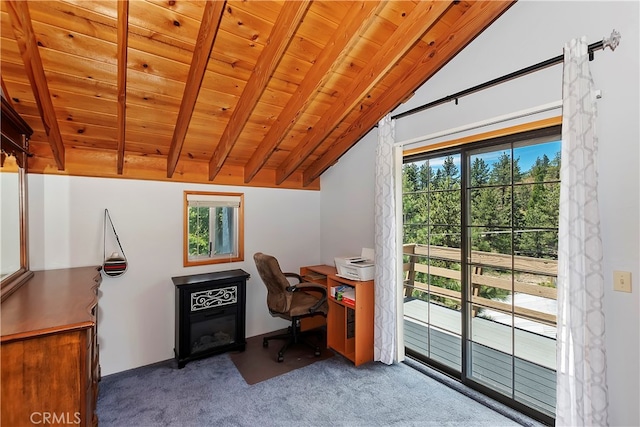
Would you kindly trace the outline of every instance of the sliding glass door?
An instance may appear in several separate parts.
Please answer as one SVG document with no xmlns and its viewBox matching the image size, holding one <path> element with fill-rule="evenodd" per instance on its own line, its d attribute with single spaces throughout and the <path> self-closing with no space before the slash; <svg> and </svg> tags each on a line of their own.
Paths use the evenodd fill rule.
<svg viewBox="0 0 640 427">
<path fill-rule="evenodd" d="M 555 348 L 556 292 L 560 147 L 559 128 L 553 128 L 406 159 L 403 170 L 403 232 L 405 283 L 405 346 L 408 354 L 448 373 L 506 403 L 544 419 L 551 419 L 555 411 Z"/>
</svg>

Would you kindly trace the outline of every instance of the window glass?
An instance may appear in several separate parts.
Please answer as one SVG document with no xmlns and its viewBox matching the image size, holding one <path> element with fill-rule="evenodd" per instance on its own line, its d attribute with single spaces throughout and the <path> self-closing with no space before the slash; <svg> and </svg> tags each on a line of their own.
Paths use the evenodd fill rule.
<svg viewBox="0 0 640 427">
<path fill-rule="evenodd" d="M 243 193 L 191 192 L 186 190 L 185 195 L 184 240 L 184 265 L 189 266 L 220 263 L 243 261 Z"/>
</svg>

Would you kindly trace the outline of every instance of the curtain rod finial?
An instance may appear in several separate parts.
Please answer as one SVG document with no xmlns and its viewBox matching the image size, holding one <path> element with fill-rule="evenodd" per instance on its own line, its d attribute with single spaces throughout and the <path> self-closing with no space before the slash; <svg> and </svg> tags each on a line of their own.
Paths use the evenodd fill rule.
<svg viewBox="0 0 640 427">
<path fill-rule="evenodd" d="M 619 44 L 620 43 L 621 35 L 619 32 L 614 29 L 611 34 L 612 35 L 608 38 L 604 38 L 603 41 L 603 46 L 605 47 L 609 46 L 613 52 Z"/>
</svg>

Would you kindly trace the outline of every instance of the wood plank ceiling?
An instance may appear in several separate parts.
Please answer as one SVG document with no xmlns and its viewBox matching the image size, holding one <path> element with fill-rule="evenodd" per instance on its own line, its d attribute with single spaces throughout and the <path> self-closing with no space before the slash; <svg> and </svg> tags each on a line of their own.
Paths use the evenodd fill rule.
<svg viewBox="0 0 640 427">
<path fill-rule="evenodd" d="M 511 1 L 231 1 L 134 0 L 130 1 L 1 1 L 1 76 L 3 93 L 34 130 L 30 145 L 29 172 L 291 188 L 319 189 L 319 177 L 383 117 L 405 100 L 510 6 Z"/>
</svg>

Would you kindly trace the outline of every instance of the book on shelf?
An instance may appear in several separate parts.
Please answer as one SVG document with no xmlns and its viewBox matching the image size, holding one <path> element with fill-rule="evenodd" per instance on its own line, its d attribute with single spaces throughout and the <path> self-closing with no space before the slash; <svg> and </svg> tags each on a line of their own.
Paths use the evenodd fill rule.
<svg viewBox="0 0 640 427">
<path fill-rule="evenodd" d="M 339 293 L 341 294 L 347 287 L 346 285 L 337 285 L 339 286 L 335 286 L 331 287 L 331 296 L 335 298 L 336 298 Z"/>
<path fill-rule="evenodd" d="M 331 294 L 336 300 L 341 301 L 345 299 L 352 301 L 355 301 L 355 291 L 353 287 L 346 285 L 340 285 L 331 288 Z"/>
</svg>

